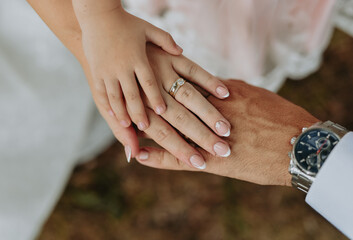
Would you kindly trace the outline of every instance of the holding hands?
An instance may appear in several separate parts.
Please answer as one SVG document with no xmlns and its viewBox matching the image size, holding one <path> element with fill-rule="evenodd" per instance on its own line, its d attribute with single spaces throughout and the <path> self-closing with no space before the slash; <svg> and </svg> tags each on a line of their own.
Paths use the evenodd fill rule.
<svg viewBox="0 0 353 240">
<path fill-rule="evenodd" d="M 264 185 L 278 185 L 291 186 L 291 176 L 288 171 L 289 159 L 286 154 L 293 148 L 289 141 L 291 137 L 299 134 L 304 126 L 311 126 L 320 121 L 302 108 L 286 100 L 274 93 L 261 88 L 255 87 L 238 80 L 226 81 L 227 86 L 232 95 L 226 100 L 219 100 L 210 95 L 207 99 L 222 113 L 229 119 L 232 125 L 232 133 L 228 139 L 230 145 L 232 149 L 232 154 L 227 158 L 221 161 L 203 150 L 199 149 L 207 163 L 207 168 L 202 171 L 228 177 Z M 178 170 L 201 171 L 199 169 L 192 168 L 162 148 L 144 147 L 136 159 L 142 164 L 151 167 L 174 170 Z M 154 118 L 151 122 L 151 129 L 159 129 L 163 123 Z"/>
</svg>

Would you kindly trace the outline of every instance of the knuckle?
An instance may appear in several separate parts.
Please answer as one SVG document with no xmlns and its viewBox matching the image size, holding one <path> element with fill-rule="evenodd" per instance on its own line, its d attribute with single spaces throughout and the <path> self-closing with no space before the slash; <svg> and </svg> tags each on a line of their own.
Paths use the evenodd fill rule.
<svg viewBox="0 0 353 240">
<path fill-rule="evenodd" d="M 172 134 L 172 130 L 168 128 L 164 128 L 157 130 L 156 136 L 156 140 L 159 142 L 163 142 L 164 141 Z"/>
<path fill-rule="evenodd" d="M 129 101 L 134 101 L 138 99 L 139 96 L 140 95 L 134 92 L 128 92 L 125 96 L 125 98 Z"/>
<path fill-rule="evenodd" d="M 109 93 L 108 94 L 108 98 L 114 101 L 115 101 L 120 98 L 119 97 L 117 94 L 111 92 Z"/>
<path fill-rule="evenodd" d="M 180 93 L 180 97 L 185 100 L 192 98 L 192 97 L 194 93 L 193 89 L 188 87 L 184 87 L 179 89 Z"/>
<path fill-rule="evenodd" d="M 194 76 L 196 75 L 198 70 L 198 66 L 196 64 L 192 63 L 188 66 L 188 72 L 189 76 Z"/>
<path fill-rule="evenodd" d="M 151 78 L 147 79 L 144 81 L 146 87 L 150 87 L 154 86 L 155 81 Z"/>
<path fill-rule="evenodd" d="M 177 114 L 175 120 L 176 118 L 176 120 L 179 125 L 183 125 L 186 121 L 187 123 L 188 116 L 187 114 L 183 112 L 184 113 L 179 113 Z"/>
</svg>

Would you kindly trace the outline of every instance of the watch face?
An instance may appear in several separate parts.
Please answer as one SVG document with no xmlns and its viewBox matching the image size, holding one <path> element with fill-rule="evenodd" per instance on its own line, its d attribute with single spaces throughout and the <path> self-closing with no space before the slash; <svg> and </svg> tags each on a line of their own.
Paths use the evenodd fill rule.
<svg viewBox="0 0 353 240">
<path fill-rule="evenodd" d="M 339 141 L 339 138 L 333 133 L 326 130 L 320 129 L 313 129 L 306 132 L 298 139 L 294 149 L 294 154 L 297 161 L 300 167 L 304 170 L 312 174 L 316 174 L 323 164 L 332 150 L 336 145 Z"/>
</svg>

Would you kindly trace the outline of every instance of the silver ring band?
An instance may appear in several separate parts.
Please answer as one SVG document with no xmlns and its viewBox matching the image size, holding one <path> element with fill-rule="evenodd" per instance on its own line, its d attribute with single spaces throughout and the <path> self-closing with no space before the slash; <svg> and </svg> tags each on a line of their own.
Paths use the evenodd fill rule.
<svg viewBox="0 0 353 240">
<path fill-rule="evenodd" d="M 184 85 L 186 81 L 182 78 L 180 78 L 176 80 L 173 84 L 169 91 L 169 94 L 173 97 L 175 98 L 175 96 L 180 87 Z"/>
</svg>

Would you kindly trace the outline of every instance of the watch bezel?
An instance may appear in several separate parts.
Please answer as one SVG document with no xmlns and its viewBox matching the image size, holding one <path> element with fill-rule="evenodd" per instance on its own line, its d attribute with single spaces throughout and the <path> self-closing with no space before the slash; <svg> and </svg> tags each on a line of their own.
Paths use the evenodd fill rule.
<svg viewBox="0 0 353 240">
<path fill-rule="evenodd" d="M 294 165 L 302 172 L 309 176 L 311 176 L 313 177 L 317 175 L 317 173 L 312 172 L 305 169 L 300 165 L 296 157 L 295 152 L 296 147 L 298 143 L 302 136 L 308 132 L 315 130 L 323 130 L 328 132 L 338 138 L 339 142 L 341 140 L 341 136 L 335 132 L 333 132 L 330 128 L 322 126 L 318 127 L 317 126 L 314 126 L 310 127 L 301 133 L 296 139 L 293 145 L 293 147 L 291 153 Z"/>
</svg>

